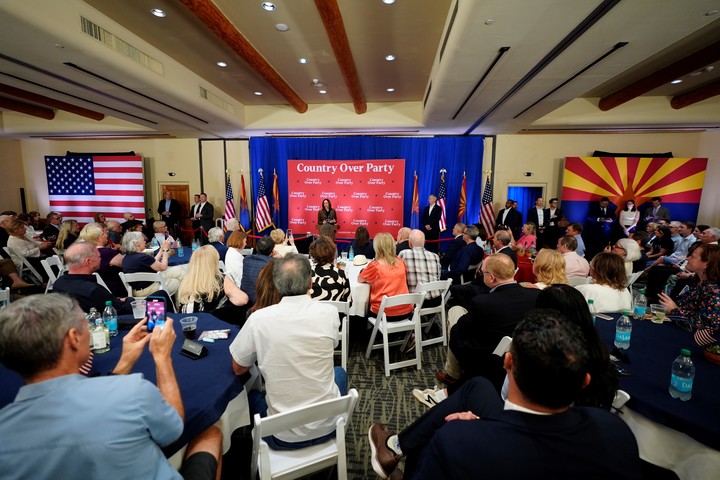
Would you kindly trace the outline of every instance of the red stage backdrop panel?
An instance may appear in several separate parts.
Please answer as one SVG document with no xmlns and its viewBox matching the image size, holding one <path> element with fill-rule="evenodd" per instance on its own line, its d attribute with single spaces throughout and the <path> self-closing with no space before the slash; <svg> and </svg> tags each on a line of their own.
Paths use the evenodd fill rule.
<svg viewBox="0 0 720 480">
<path fill-rule="evenodd" d="M 404 176 L 405 160 L 369 160 L 288 160 L 288 225 L 296 234 L 308 232 L 317 233 L 317 217 L 323 199 L 329 199 L 338 216 L 338 237 L 345 238 L 354 237 L 355 230 L 362 225 L 367 227 L 372 237 L 381 232 L 389 232 L 394 236 L 403 224 Z"/>
</svg>

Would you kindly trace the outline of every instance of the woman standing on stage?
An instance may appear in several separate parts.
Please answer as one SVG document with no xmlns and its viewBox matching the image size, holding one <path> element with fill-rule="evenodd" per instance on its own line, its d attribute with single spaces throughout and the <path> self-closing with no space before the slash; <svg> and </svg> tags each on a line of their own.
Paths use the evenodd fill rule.
<svg viewBox="0 0 720 480">
<path fill-rule="evenodd" d="M 322 202 L 322 207 L 318 214 L 318 224 L 321 225 L 326 224 L 330 224 L 335 225 L 337 222 L 337 218 L 336 211 L 332 208 L 331 203 L 329 199 L 324 199 Z"/>
</svg>

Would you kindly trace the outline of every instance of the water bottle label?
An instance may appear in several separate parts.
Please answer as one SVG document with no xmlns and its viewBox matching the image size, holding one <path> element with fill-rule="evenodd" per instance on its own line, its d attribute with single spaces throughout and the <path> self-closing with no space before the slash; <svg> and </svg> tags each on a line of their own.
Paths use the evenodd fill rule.
<svg viewBox="0 0 720 480">
<path fill-rule="evenodd" d="M 672 373 L 671 378 L 671 386 L 678 391 L 682 393 L 689 393 L 692 391 L 693 379 L 689 378 L 680 377 Z"/>
<path fill-rule="evenodd" d="M 117 317 L 112 317 L 105 322 L 108 327 L 109 331 L 117 331 L 118 329 L 118 324 Z"/>
<path fill-rule="evenodd" d="M 107 347 L 107 340 L 105 334 L 102 330 L 92 332 L 92 337 L 94 349 L 101 349 Z"/>
<path fill-rule="evenodd" d="M 631 333 L 630 331 L 616 331 L 615 342 L 618 343 L 630 343 Z"/>
<path fill-rule="evenodd" d="M 637 317 L 641 317 L 645 315 L 646 311 L 646 306 L 640 306 L 636 305 L 635 307 L 634 305 L 634 315 Z"/>
</svg>

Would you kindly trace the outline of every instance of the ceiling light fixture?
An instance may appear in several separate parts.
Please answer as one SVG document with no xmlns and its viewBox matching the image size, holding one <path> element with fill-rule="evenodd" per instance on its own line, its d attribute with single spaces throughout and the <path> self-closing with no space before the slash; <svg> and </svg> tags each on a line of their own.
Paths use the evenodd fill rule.
<svg viewBox="0 0 720 480">
<path fill-rule="evenodd" d="M 397 58 L 394 55 L 390 54 L 389 54 L 385 56 L 385 60 L 388 61 L 393 61 Z"/>
<path fill-rule="evenodd" d="M 382 0 L 383 3 L 387 5 L 389 5 L 394 4 L 396 0 Z"/>
<path fill-rule="evenodd" d="M 713 16 L 717 14 L 718 14 L 719 11 L 717 10 L 711 10 L 709 11 L 708 11 L 703 15 L 708 16 Z"/>
<path fill-rule="evenodd" d="M 670 82 L 670 83 L 674 85 L 677 84 L 682 83 L 683 80 L 679 79 L 677 79 Z"/>
<path fill-rule="evenodd" d="M 289 29 L 288 25 L 281 23 L 279 23 L 275 25 L 275 27 L 278 31 L 285 32 L 289 30 Z"/>
<path fill-rule="evenodd" d="M 387 88 L 386 90 L 387 92 L 391 92 L 391 93 L 395 91 L 395 88 L 389 87 L 391 88 Z"/>
<path fill-rule="evenodd" d="M 321 89 L 317 91 L 321 94 L 326 94 L 327 92 L 327 90 L 323 89 Z"/>
<path fill-rule="evenodd" d="M 223 68 L 226 67 L 227 67 L 227 63 L 223 61 L 218 61 L 217 64 L 218 66 Z"/>
<path fill-rule="evenodd" d="M 322 82 L 318 79 L 313 79 L 312 82 L 312 86 L 316 88 L 322 88 L 326 87 L 326 84 Z"/>
<path fill-rule="evenodd" d="M 308 64 L 309 62 L 310 61 L 306 58 L 301 58 L 298 60 L 300 64 Z"/>
<path fill-rule="evenodd" d="M 152 16 L 153 15 L 157 17 L 162 18 L 166 17 L 166 12 L 161 9 L 157 8 L 153 8 L 155 9 L 151 9 Z"/>
<path fill-rule="evenodd" d="M 271 2 L 262 2 L 261 5 L 262 8 L 267 11 L 273 11 L 276 9 L 276 5 Z"/>
<path fill-rule="evenodd" d="M 262 96 L 263 94 L 263 93 L 259 91 L 256 91 L 255 90 L 254 95 L 258 96 Z"/>
</svg>

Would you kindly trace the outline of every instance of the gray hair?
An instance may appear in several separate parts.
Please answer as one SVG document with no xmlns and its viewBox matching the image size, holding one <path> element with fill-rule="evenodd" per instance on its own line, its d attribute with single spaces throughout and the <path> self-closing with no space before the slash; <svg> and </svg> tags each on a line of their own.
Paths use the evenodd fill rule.
<svg viewBox="0 0 720 480">
<path fill-rule="evenodd" d="M 507 231 L 501 230 L 499 230 L 495 232 L 495 236 L 496 240 L 500 242 L 502 245 L 506 246 L 510 244 L 512 236 Z"/>
<path fill-rule="evenodd" d="M 417 229 L 413 229 L 410 233 L 409 238 L 409 243 L 411 247 L 418 247 L 423 248 L 425 243 L 425 235 L 421 230 Z"/>
<path fill-rule="evenodd" d="M 166 222 L 164 221 L 155 221 L 153 224 L 153 228 L 154 232 L 158 232 L 159 229 L 166 226 Z"/>
<path fill-rule="evenodd" d="M 96 244 L 85 241 L 76 241 L 66 249 L 63 255 L 66 263 L 69 266 L 81 265 L 85 259 L 97 253 L 97 249 Z"/>
<path fill-rule="evenodd" d="M 625 261 L 629 262 L 633 262 L 641 258 L 641 254 L 639 246 L 635 240 L 628 238 L 624 238 L 617 240 L 616 244 L 617 244 L 624 248 L 626 253 L 625 257 Z"/>
<path fill-rule="evenodd" d="M 239 226 L 239 221 L 235 218 L 233 218 L 225 222 L 225 227 L 228 231 L 232 231 L 236 230 Z"/>
<path fill-rule="evenodd" d="M 301 295 L 307 294 L 310 287 L 310 282 L 312 275 L 311 265 L 305 256 L 297 254 L 289 254 L 284 257 L 274 260 L 273 265 L 273 281 L 275 286 L 283 297 Z"/>
<path fill-rule="evenodd" d="M 476 240 L 479 235 L 479 230 L 476 226 L 472 225 L 468 226 L 467 226 L 465 230 L 465 234 L 469 236 L 472 240 Z"/>
<path fill-rule="evenodd" d="M 121 249 L 124 254 L 134 253 L 137 251 L 136 243 L 140 241 L 144 238 L 142 232 L 128 231 L 130 232 L 125 233 L 122 239 Z"/>
<path fill-rule="evenodd" d="M 714 236 L 716 240 L 720 240 L 720 228 L 714 227 L 710 227 L 704 231 L 710 231 L 710 234 Z"/>
<path fill-rule="evenodd" d="M 56 367 L 62 355 L 65 336 L 72 327 L 82 331 L 85 326 L 85 318 L 77 302 L 69 296 L 57 293 L 29 296 L 12 303 L 0 312 L 0 362 L 26 379 L 38 373 Z"/>
<path fill-rule="evenodd" d="M 212 227 L 208 232 L 208 240 L 210 243 L 217 242 L 224 238 L 224 234 L 223 229 L 222 229 L 218 227 Z"/>
</svg>

